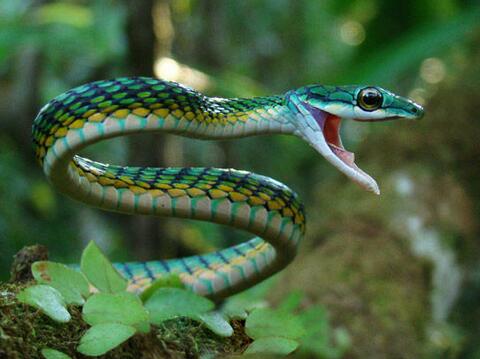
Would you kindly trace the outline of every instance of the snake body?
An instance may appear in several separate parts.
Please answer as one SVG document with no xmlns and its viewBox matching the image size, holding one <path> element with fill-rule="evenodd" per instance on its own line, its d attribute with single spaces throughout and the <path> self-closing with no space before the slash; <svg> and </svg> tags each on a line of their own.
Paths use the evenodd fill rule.
<svg viewBox="0 0 480 359">
<path fill-rule="evenodd" d="M 156 279 L 168 273 L 177 273 L 185 284 L 198 294 L 221 298 L 247 288 L 284 268 L 295 256 L 297 248 L 305 233 L 305 217 L 303 205 L 296 194 L 286 186 L 270 178 L 253 173 L 231 169 L 205 168 L 162 168 L 121 166 L 96 162 L 78 155 L 83 148 L 104 139 L 136 133 L 162 131 L 179 135 L 204 139 L 223 139 L 275 133 L 294 134 L 306 139 L 314 147 L 318 146 L 312 139 L 322 125 L 328 117 L 337 118 L 335 111 L 322 108 L 316 101 L 339 107 L 344 101 L 354 101 L 358 91 L 358 87 L 307 86 L 280 96 L 259 97 L 250 99 L 228 99 L 207 97 L 192 89 L 173 82 L 143 77 L 135 77 L 93 82 L 73 89 L 55 98 L 42 108 L 33 125 L 33 138 L 37 158 L 47 177 L 57 189 L 73 198 L 102 209 L 132 214 L 142 214 L 188 218 L 223 224 L 247 231 L 257 236 L 247 242 L 214 252 L 185 258 L 116 264 L 118 271 L 129 280 L 129 290 L 142 291 Z M 383 93 L 382 111 L 389 110 L 380 116 L 373 110 L 368 118 L 411 117 L 411 102 L 387 92 Z M 332 152 L 345 163 L 341 143 L 328 142 Z M 340 169 L 368 189 L 375 190 L 348 174 L 351 169 Z M 338 167 L 338 159 L 325 157 Z"/>
</svg>

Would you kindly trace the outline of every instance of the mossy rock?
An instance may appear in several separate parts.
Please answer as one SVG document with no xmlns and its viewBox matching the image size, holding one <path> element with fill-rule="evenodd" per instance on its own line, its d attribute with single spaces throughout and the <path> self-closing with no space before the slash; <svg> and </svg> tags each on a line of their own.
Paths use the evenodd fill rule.
<svg viewBox="0 0 480 359">
<path fill-rule="evenodd" d="M 47 347 L 67 353 L 73 358 L 85 358 L 75 350 L 84 332 L 88 329 L 88 325 L 81 319 L 81 309 L 74 306 L 68 307 L 73 319 L 69 322 L 64 324 L 55 322 L 36 309 L 20 303 L 15 298 L 16 293 L 31 283 L 18 284 L 0 284 L 0 358 L 41 358 L 40 350 Z M 223 357 L 229 354 L 241 353 L 251 341 L 244 331 L 244 323 L 240 321 L 233 321 L 234 335 L 229 338 L 222 338 L 217 336 L 200 324 L 188 319 L 181 318 L 167 321 L 163 325 L 153 328 L 149 334 L 137 334 L 125 343 L 99 358 L 196 358 L 203 354 L 210 353 L 212 358 L 218 356 Z"/>
<path fill-rule="evenodd" d="M 52 320 L 37 309 L 18 302 L 15 295 L 20 291 L 33 283 L 29 270 L 31 263 L 39 259 L 46 259 L 47 255 L 45 248 L 32 246 L 25 248 L 17 254 L 12 269 L 12 283 L 0 283 L 0 358 L 14 359 L 19 358 L 42 358 L 41 353 L 42 348 L 52 348 L 67 354 L 74 358 L 87 358 L 76 351 L 80 339 L 89 327 L 82 319 L 80 307 L 72 306 L 68 308 L 72 318 L 68 323 L 59 323 Z M 222 357 L 243 352 L 252 340 L 245 334 L 243 321 L 231 321 L 234 333 L 230 338 L 223 338 L 214 334 L 203 325 L 192 320 L 184 318 L 179 318 L 166 321 L 159 326 L 152 326 L 152 330 L 145 334 L 138 333 L 121 345 L 99 358 L 145 358 L 149 359 L 166 358 L 197 358 L 206 354 L 209 358 Z"/>
</svg>

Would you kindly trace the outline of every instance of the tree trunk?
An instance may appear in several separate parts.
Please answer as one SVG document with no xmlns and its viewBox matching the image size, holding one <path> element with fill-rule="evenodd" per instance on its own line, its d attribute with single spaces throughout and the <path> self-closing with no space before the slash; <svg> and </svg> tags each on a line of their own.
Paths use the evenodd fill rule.
<svg viewBox="0 0 480 359">
<path fill-rule="evenodd" d="M 157 42 L 154 30 L 154 20 L 152 15 L 156 4 L 153 0 L 136 1 L 132 0 L 127 0 L 128 10 L 129 15 L 127 32 L 129 45 L 128 60 L 130 75 L 135 76 L 153 76 L 153 70 L 156 48 L 160 48 L 162 44 Z M 154 259 L 161 255 L 163 257 L 176 255 L 176 242 L 168 237 L 168 233 L 165 229 L 164 220 L 149 216 L 129 216 L 129 230 L 130 246 L 135 258 L 139 260 Z M 142 135 L 129 138 L 129 165 L 153 166 L 164 162 L 165 143 L 162 136 Z"/>
</svg>

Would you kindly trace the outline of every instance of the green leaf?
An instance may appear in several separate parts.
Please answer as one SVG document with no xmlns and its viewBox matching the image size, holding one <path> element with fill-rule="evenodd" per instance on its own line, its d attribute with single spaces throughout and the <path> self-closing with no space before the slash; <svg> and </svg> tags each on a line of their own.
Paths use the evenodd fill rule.
<svg viewBox="0 0 480 359">
<path fill-rule="evenodd" d="M 83 252 L 81 260 L 81 269 L 89 281 L 98 289 L 103 292 L 108 292 L 113 293 L 125 291 L 127 287 L 127 282 L 116 270 L 107 258 L 103 254 L 95 243 L 92 240 L 87 246 Z"/>
<path fill-rule="evenodd" d="M 65 302 L 61 294 L 55 289 L 46 285 L 34 285 L 26 288 L 17 294 L 17 299 L 21 302 L 32 306 L 41 310 L 52 319 L 59 322 L 67 322 L 72 318 L 65 307 Z"/>
<path fill-rule="evenodd" d="M 149 333 L 151 328 L 150 325 L 149 321 L 145 321 L 145 322 L 138 323 L 138 324 L 134 326 L 137 328 L 138 332 L 145 333 Z"/>
<path fill-rule="evenodd" d="M 178 274 L 168 274 L 170 275 L 163 276 L 153 281 L 151 285 L 142 292 L 140 297 L 144 303 L 152 296 L 154 292 L 160 288 L 169 287 L 181 288 L 181 289 L 185 288 L 185 287 Z"/>
<path fill-rule="evenodd" d="M 293 352 L 298 347 L 299 343 L 295 340 L 285 338 L 281 337 L 264 337 L 256 340 L 246 349 L 245 354 L 268 354 L 283 355 L 287 355 Z M 280 328 L 277 329 L 281 330 Z"/>
<path fill-rule="evenodd" d="M 280 304 L 277 309 L 280 310 L 290 312 L 295 310 L 298 308 L 304 297 L 304 293 L 299 290 L 291 292 L 286 298 L 284 298 Z"/>
<path fill-rule="evenodd" d="M 268 303 L 265 299 L 269 291 L 278 280 L 278 277 L 270 277 L 261 283 L 240 293 L 228 298 L 221 308 L 222 313 L 228 318 L 245 320 L 250 312 L 255 309 L 268 307 Z"/>
<path fill-rule="evenodd" d="M 330 327 L 328 322 L 326 310 L 322 307 L 318 306 L 312 306 L 300 314 L 300 319 L 307 330 L 307 334 L 300 340 L 302 344 L 300 350 L 308 352 L 312 352 L 318 355 L 329 357 L 326 354 L 330 347 L 329 340 L 330 342 Z"/>
<path fill-rule="evenodd" d="M 245 327 L 247 335 L 254 339 L 257 339 L 266 337 L 279 336 L 290 339 L 297 339 L 305 335 L 305 330 L 299 317 L 295 316 L 288 312 L 275 310 L 267 308 L 260 308 L 255 310 L 248 316 Z"/>
<path fill-rule="evenodd" d="M 72 358 L 68 355 L 56 350 L 49 348 L 45 348 L 41 350 L 41 353 L 45 359 L 70 359 Z"/>
<path fill-rule="evenodd" d="M 212 310 L 214 308 L 214 304 L 208 299 L 197 295 L 187 290 L 178 288 L 160 288 L 146 301 L 145 306 L 150 311 L 150 322 L 153 324 L 158 324 L 166 320 L 181 316 L 196 319 L 200 315 Z"/>
<path fill-rule="evenodd" d="M 227 318 L 245 320 L 250 312 L 258 308 L 264 308 L 268 306 L 268 302 L 260 298 L 257 294 L 252 295 L 250 294 L 253 288 L 250 289 L 227 299 L 221 309 L 222 312 Z"/>
<path fill-rule="evenodd" d="M 301 338 L 300 352 L 310 355 L 315 354 L 316 356 L 328 358 L 342 358 L 350 346 L 351 344 L 349 333 L 342 329 L 335 329 L 333 332 L 333 344 L 332 341 L 332 330 L 329 324 L 326 309 L 320 306 L 312 306 L 300 314 L 300 318 L 304 326 L 307 330 L 307 334 Z"/>
<path fill-rule="evenodd" d="M 229 323 L 219 312 L 213 311 L 214 312 L 209 312 L 198 316 L 198 320 L 204 323 L 206 327 L 219 336 L 224 337 L 229 337 L 233 335 L 233 329 Z"/>
<path fill-rule="evenodd" d="M 123 292 L 119 293 L 98 293 L 91 296 L 84 305 L 82 310 L 83 318 L 88 324 L 93 325 L 104 323 L 118 323 L 135 326 L 143 322 L 147 322 L 149 318 L 148 313 L 143 306 L 139 297 L 132 293 Z"/>
<path fill-rule="evenodd" d="M 234 306 L 230 306 L 221 309 L 222 312 L 227 318 L 232 319 L 244 320 L 248 317 L 248 313 L 247 312 L 244 308 L 240 307 L 236 308 Z"/>
<path fill-rule="evenodd" d="M 85 301 L 84 299 L 90 295 L 89 286 L 88 282 L 83 274 L 68 267 L 63 264 L 45 261 L 34 262 L 32 266 L 32 274 L 39 284 L 46 284 L 56 289 L 61 293 L 67 304 L 83 305 Z"/>
<path fill-rule="evenodd" d="M 134 335 L 136 331 L 134 327 L 116 323 L 101 323 L 103 324 L 98 324 L 90 328 L 81 339 L 77 351 L 85 355 L 92 356 L 96 356 L 101 355 L 116 347 Z"/>
</svg>

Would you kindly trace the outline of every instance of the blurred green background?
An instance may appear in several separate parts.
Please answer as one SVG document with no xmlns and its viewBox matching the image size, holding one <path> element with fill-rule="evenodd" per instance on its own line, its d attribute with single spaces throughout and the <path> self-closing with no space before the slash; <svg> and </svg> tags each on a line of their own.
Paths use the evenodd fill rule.
<svg viewBox="0 0 480 359">
<path fill-rule="evenodd" d="M 33 156 L 30 132 L 32 121 L 42 105 L 55 96 L 81 83 L 118 76 L 145 75 L 178 81 L 210 95 L 243 97 L 279 93 L 310 83 L 380 85 L 426 105 L 426 116 L 420 123 L 344 123 L 343 136 L 346 147 L 356 153 L 358 164 L 377 179 L 383 192 L 380 198 L 359 189 L 298 138 L 282 136 L 257 137 L 233 141 L 207 142 L 171 136 L 134 136 L 96 145 L 89 153 L 96 159 L 126 164 L 147 165 L 235 167 L 270 176 L 289 185 L 303 197 L 308 215 L 307 236 L 296 261 L 277 278 L 267 297 L 276 303 L 295 289 L 306 293 L 301 305 L 321 304 L 326 307 L 333 326 L 346 328 L 352 343 L 346 358 L 480 358 L 480 124 L 478 109 L 480 101 L 480 7 L 477 0 L 422 0 L 392 1 L 298 0 L 228 1 L 198 0 L 92 1 L 0 0 L 0 280 L 7 280 L 12 257 L 22 246 L 37 243 L 47 245 L 54 260 L 75 263 L 87 241 L 94 239 L 113 260 L 153 259 L 187 255 L 212 250 L 246 238 L 245 234 L 209 224 L 172 219 L 126 216 L 89 208 L 56 193 L 46 181 Z"/>
</svg>

